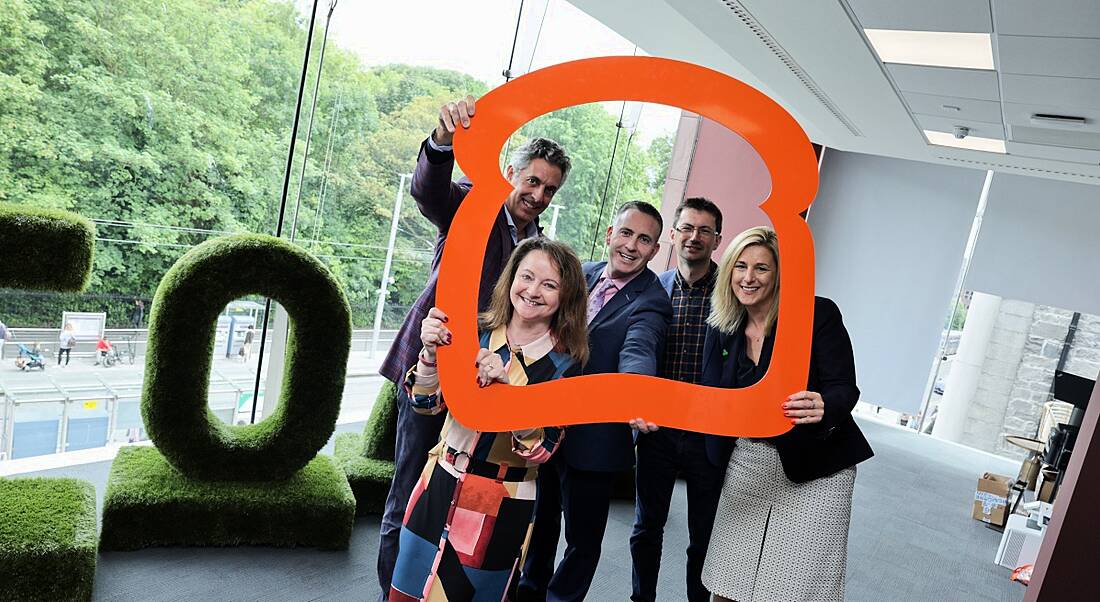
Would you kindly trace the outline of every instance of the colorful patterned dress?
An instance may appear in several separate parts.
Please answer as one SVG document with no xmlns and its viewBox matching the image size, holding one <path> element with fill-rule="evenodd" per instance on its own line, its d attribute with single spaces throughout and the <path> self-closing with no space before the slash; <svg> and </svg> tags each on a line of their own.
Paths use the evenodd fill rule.
<svg viewBox="0 0 1100 602">
<path fill-rule="evenodd" d="M 522 563 L 530 538 L 535 503 L 537 467 L 553 454 L 564 433 L 557 426 L 507 432 L 480 432 L 469 429 L 448 415 L 441 434 L 441 441 L 432 451 L 409 501 L 400 534 L 398 556 L 389 594 L 390 602 L 423 601 L 504 601 Z M 512 353 L 503 327 L 480 335 L 480 346 L 496 351 L 504 361 L 511 385 L 537 384 L 580 372 L 568 354 L 554 351 L 555 340 L 550 333 Z M 420 365 L 409 371 L 405 383 L 415 412 L 433 414 L 446 410 L 435 369 Z"/>
</svg>

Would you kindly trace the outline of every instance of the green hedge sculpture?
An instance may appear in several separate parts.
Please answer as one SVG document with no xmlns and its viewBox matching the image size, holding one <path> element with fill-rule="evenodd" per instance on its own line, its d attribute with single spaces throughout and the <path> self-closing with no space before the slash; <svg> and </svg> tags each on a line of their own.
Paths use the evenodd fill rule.
<svg viewBox="0 0 1100 602">
<path fill-rule="evenodd" d="M 94 486 L 85 481 L 61 478 L 0 479 L 0 598 L 31 601 L 91 600 L 96 566 L 96 503 Z M 0 288 L 66 291 L 78 292 L 84 289 L 89 279 L 93 256 L 95 233 L 91 222 L 75 214 L 0 203 Z"/>
<path fill-rule="evenodd" d="M 173 466 L 192 478 L 214 480 L 285 480 L 307 464 L 327 442 L 335 428 L 343 392 L 351 335 L 350 309 L 341 288 L 326 267 L 302 249 L 276 238 L 262 235 L 232 235 L 205 242 L 188 252 L 165 274 L 155 294 L 150 322 L 141 411 L 150 438 Z M 275 413 L 255 425 L 235 426 L 225 424 L 208 410 L 207 395 L 217 317 L 232 300 L 255 292 L 279 300 L 291 317 L 281 401 Z"/>
<path fill-rule="evenodd" d="M 20 478 L 16 479 L 0 479 L 0 600 L 91 600 L 96 564 L 96 499 L 94 486 L 86 481 L 64 478 Z"/>
<path fill-rule="evenodd" d="M 234 545 L 311 546 L 329 549 L 347 548 L 354 520 L 355 501 L 346 478 L 329 458 L 316 455 L 334 432 L 344 385 L 351 333 L 349 305 L 331 273 L 307 252 L 280 239 L 261 235 L 233 235 L 205 242 L 188 252 L 167 272 L 156 292 L 151 316 L 141 411 L 146 429 L 157 448 L 123 448 L 113 464 L 105 495 L 100 549 L 131 550 L 153 545 Z M 291 317 L 279 407 L 257 425 L 224 425 L 206 406 L 217 316 L 229 301 L 256 292 L 279 300 Z"/>
<path fill-rule="evenodd" d="M 189 478 L 172 468 L 165 457 L 152 447 L 131 446 L 122 448 L 112 467 L 105 498 L 101 544 L 103 550 L 135 550 L 151 546 L 211 546 L 264 545 L 284 547 L 306 546 L 324 549 L 345 549 L 351 536 L 354 520 L 354 497 L 343 475 L 329 456 L 319 455 L 289 479 L 282 481 L 202 481 Z"/>
<path fill-rule="evenodd" d="M 340 433 L 335 440 L 335 457 L 347 478 L 356 499 L 356 515 L 379 514 L 384 510 L 385 501 L 394 475 L 395 442 L 397 413 L 396 405 L 396 386 L 387 379 L 380 390 L 367 423 L 362 433 Z"/>
<path fill-rule="evenodd" d="M 90 277 L 94 251 L 95 231 L 90 221 L 78 215 L 64 211 L 32 208 L 8 203 L 0 203 L 0 288 L 78 292 L 84 290 Z"/>
</svg>

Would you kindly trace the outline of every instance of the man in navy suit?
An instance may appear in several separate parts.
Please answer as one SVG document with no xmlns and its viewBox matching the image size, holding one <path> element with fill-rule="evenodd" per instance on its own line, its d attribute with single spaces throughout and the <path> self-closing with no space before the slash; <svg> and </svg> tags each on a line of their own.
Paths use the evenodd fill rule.
<svg viewBox="0 0 1100 602">
<path fill-rule="evenodd" d="M 677 476 L 683 476 L 687 486 L 689 545 L 687 549 L 687 601 L 706 602 L 711 597 L 700 580 L 725 470 L 725 463 L 707 454 L 707 438 L 702 434 L 664 427 L 652 432 L 639 434 L 637 443 L 636 514 L 630 545 L 633 564 L 631 601 L 651 602 L 655 600 L 664 529 Z M 669 233 L 676 259 L 676 267 L 661 274 L 659 280 L 672 301 L 673 313 L 659 375 L 663 378 L 698 384 L 702 381 L 704 344 L 707 330 L 706 320 L 710 312 L 710 298 L 716 284 L 717 266 L 711 257 L 721 242 L 722 213 L 714 203 L 702 197 L 685 199 L 675 212 L 673 225 Z"/>
<path fill-rule="evenodd" d="M 540 469 L 535 525 L 519 588 L 519 599 L 582 600 L 588 592 L 600 558 L 602 541 L 608 517 L 613 474 L 632 468 L 635 458 L 631 428 L 626 424 L 599 424 L 569 426 L 558 453 Z M 606 233 L 609 261 L 584 263 L 589 293 L 588 313 L 590 356 L 582 374 L 625 373 L 656 375 L 672 310 L 668 296 L 647 264 L 659 250 L 658 241 L 663 225 L 659 211 L 651 205 L 632 200 L 618 209 Z M 553 566 L 563 513 L 567 546 L 563 559 L 555 571 Z M 606 401 L 592 398 L 592 404 Z"/>
</svg>

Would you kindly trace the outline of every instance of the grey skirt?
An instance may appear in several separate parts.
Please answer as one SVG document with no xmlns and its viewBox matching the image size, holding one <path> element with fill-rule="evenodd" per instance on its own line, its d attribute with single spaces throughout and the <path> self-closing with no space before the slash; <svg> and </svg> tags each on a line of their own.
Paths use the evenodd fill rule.
<svg viewBox="0 0 1100 602">
<path fill-rule="evenodd" d="M 852 467 L 830 476 L 801 484 L 792 483 L 784 474 L 778 453 L 772 444 L 762 440 L 739 439 L 729 462 L 702 575 L 703 584 L 714 594 L 739 602 L 790 601 L 842 601 L 844 597 L 847 544 L 853 490 L 856 470 Z"/>
</svg>

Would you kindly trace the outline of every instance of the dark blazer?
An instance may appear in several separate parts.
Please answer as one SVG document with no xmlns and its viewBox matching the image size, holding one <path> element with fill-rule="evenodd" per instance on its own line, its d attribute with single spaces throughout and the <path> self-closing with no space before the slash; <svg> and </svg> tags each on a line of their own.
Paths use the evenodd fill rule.
<svg viewBox="0 0 1100 602">
<path fill-rule="evenodd" d="M 791 431 L 770 440 L 776 445 L 786 476 L 793 482 L 800 483 L 828 476 L 872 457 L 873 451 L 852 417 L 851 412 L 859 398 L 852 347 L 839 309 L 832 300 L 816 296 L 808 383 L 807 390 L 820 393 L 826 407 L 821 423 L 795 426 Z M 703 385 L 733 388 L 733 359 L 742 352 L 745 342 L 743 330 L 733 335 L 725 334 L 710 328 L 704 346 Z M 735 438 L 707 436 L 707 452 L 712 461 L 727 462 L 735 443 Z M 770 364 L 774 336 L 768 336 L 764 342 L 760 359 L 761 364 Z"/>
<path fill-rule="evenodd" d="M 627 373 L 656 376 L 672 311 L 671 302 L 652 271 L 646 269 L 613 296 L 593 319 L 588 328 L 590 355 L 582 374 Z M 568 427 L 561 452 L 570 466 L 581 470 L 613 472 L 629 469 L 635 463 L 632 431 L 626 423 L 599 423 Z M 583 265 L 588 291 L 593 289 L 607 262 L 587 262 Z"/>
<path fill-rule="evenodd" d="M 400 383 L 408 369 L 416 363 L 416 358 L 422 346 L 419 335 L 422 321 L 435 303 L 439 267 L 450 227 L 461 203 L 474 184 L 464 177 L 455 183 L 451 179 L 454 162 L 454 153 L 437 151 L 431 148 L 425 140 L 422 144 L 416 167 L 412 177 L 410 192 L 423 216 L 436 226 L 438 231 L 431 268 L 424 290 L 408 312 L 385 359 L 379 369 L 380 374 L 393 382 Z M 490 301 L 492 290 L 515 246 L 502 206 L 494 222 L 487 242 L 478 293 L 478 308 L 483 311 Z"/>
</svg>

